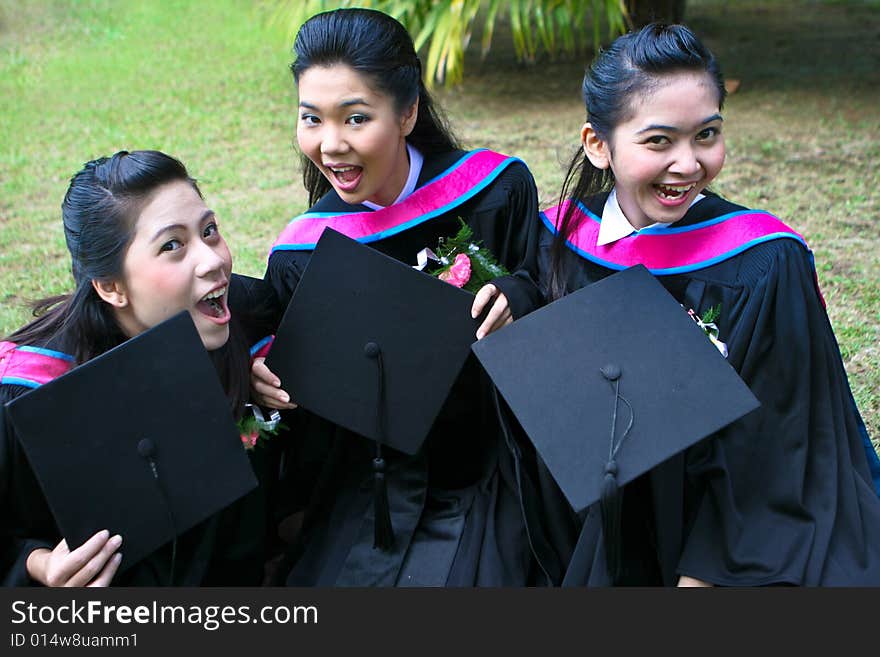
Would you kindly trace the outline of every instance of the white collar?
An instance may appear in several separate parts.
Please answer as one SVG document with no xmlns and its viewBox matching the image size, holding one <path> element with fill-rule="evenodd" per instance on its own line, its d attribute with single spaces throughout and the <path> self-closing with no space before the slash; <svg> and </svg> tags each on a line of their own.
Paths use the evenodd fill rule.
<svg viewBox="0 0 880 657">
<path fill-rule="evenodd" d="M 421 153 L 411 145 L 406 143 L 409 162 L 409 173 L 405 184 L 402 190 L 392 205 L 399 203 L 408 197 L 415 189 L 423 164 L 423 157 Z M 386 207 L 366 200 L 361 203 L 374 210 L 379 210 Z"/>
<path fill-rule="evenodd" d="M 596 245 L 601 246 L 609 244 L 645 229 L 635 229 L 630 223 L 624 214 L 618 202 L 615 187 L 609 195 L 603 209 Z M 645 228 L 666 228 L 673 224 L 656 222 Z M 697 194 L 691 206 L 704 198 L 704 194 Z"/>
</svg>

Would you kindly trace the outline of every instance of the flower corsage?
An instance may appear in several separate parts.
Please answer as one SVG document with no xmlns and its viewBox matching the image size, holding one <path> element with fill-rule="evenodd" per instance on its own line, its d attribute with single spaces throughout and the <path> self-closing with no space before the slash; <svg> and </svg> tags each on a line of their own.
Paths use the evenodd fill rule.
<svg viewBox="0 0 880 657">
<path fill-rule="evenodd" d="M 414 268 L 424 271 L 430 260 L 439 265 L 426 272 L 455 286 L 474 293 L 494 279 L 510 273 L 501 265 L 490 251 L 481 245 L 480 241 L 473 241 L 473 230 L 460 218 L 461 227 L 455 236 L 448 238 L 440 237 L 436 251 L 426 248 L 419 252 L 417 257 L 418 265 Z"/>
<path fill-rule="evenodd" d="M 260 407 L 254 404 L 247 403 L 242 418 L 238 421 L 237 425 L 242 443 L 245 449 L 249 451 L 254 449 L 257 445 L 267 440 L 272 436 L 277 435 L 279 430 L 288 428 L 280 422 L 280 412 L 273 409 L 267 421 Z"/>
<path fill-rule="evenodd" d="M 693 309 L 687 309 L 688 314 L 703 331 L 711 342 L 726 359 L 728 355 L 728 349 L 726 344 L 718 339 L 719 330 L 714 321 L 720 316 L 720 304 L 709 308 L 704 314 L 702 318 L 696 314 Z"/>
</svg>

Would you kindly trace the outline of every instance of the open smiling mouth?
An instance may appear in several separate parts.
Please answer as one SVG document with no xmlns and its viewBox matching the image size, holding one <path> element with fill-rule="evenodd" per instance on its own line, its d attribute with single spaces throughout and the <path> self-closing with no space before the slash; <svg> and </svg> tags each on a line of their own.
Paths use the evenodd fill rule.
<svg viewBox="0 0 880 657">
<path fill-rule="evenodd" d="M 336 180 L 336 183 L 344 190 L 350 190 L 357 186 L 364 171 L 363 167 L 351 165 L 342 167 L 326 167 Z"/>
<path fill-rule="evenodd" d="M 673 201 L 682 199 L 695 187 L 696 183 L 692 183 L 685 185 L 669 185 L 657 184 L 653 186 L 658 196 L 663 199 Z"/>
<path fill-rule="evenodd" d="M 198 302 L 197 307 L 203 314 L 213 317 L 220 318 L 226 316 L 226 309 L 223 301 L 228 288 L 224 286 L 206 295 Z"/>
</svg>

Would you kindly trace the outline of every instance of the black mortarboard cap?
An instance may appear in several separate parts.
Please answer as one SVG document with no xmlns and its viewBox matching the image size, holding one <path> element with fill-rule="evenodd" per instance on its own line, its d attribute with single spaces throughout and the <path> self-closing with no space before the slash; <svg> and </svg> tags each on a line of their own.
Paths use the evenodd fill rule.
<svg viewBox="0 0 880 657">
<path fill-rule="evenodd" d="M 743 381 L 686 311 L 643 266 L 639 265 L 617 273 L 555 301 L 474 344 L 472 348 L 574 509 L 579 512 L 597 501 L 603 502 L 603 522 L 608 540 L 608 523 L 614 520 L 604 507 L 613 505 L 617 485 L 623 485 L 758 407 L 759 403 Z"/>
<path fill-rule="evenodd" d="M 188 312 L 183 312 L 7 404 L 6 409 L 60 529 L 72 550 L 102 528 L 122 535 L 122 571 L 253 489 L 257 483 L 237 430 L 226 395 Z"/>
<path fill-rule="evenodd" d="M 282 386 L 297 404 L 359 434 L 409 454 L 417 453 L 468 355 L 480 322 L 470 317 L 473 295 L 413 268 L 328 228 L 324 231 L 285 312 L 265 364 L 281 378 Z M 378 390 L 380 365 L 383 371 L 385 427 L 379 427 Z"/>
<path fill-rule="evenodd" d="M 281 385 L 298 405 L 358 434 L 377 441 L 376 477 L 382 479 L 382 443 L 409 454 L 418 452 L 466 359 L 480 321 L 470 318 L 473 295 L 400 262 L 327 227 L 321 237 L 286 310 L 265 363 L 281 380 Z M 381 520 L 377 521 L 377 544 L 388 545 L 380 530 Z M 377 493 L 377 518 L 383 517 L 381 494 Z"/>
</svg>

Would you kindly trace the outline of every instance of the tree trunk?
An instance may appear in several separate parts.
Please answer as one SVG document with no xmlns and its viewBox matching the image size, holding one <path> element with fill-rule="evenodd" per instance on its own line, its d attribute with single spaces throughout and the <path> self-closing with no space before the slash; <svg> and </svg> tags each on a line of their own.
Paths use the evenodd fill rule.
<svg viewBox="0 0 880 657">
<path fill-rule="evenodd" d="M 686 0 L 626 0 L 627 9 L 634 29 L 638 29 L 651 22 L 656 21 L 667 23 L 680 23 L 684 18 Z"/>
</svg>

